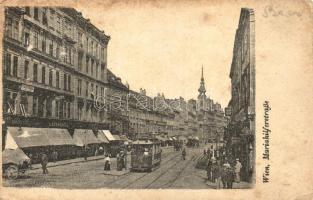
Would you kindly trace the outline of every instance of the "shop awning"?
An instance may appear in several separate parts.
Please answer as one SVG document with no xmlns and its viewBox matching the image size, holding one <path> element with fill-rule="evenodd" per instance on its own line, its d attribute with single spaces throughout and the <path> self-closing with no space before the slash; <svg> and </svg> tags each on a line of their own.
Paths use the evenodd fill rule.
<svg viewBox="0 0 313 200">
<path fill-rule="evenodd" d="M 166 141 L 166 138 L 160 136 L 156 136 L 156 140 L 157 139 L 160 141 Z"/>
<path fill-rule="evenodd" d="M 94 134 L 92 130 L 84 129 L 75 129 L 73 137 L 74 142 L 76 146 L 82 146 L 90 144 L 97 144 L 101 143 L 101 141 L 97 139 L 97 138 Z"/>
<path fill-rule="evenodd" d="M 20 128 L 16 127 L 8 127 L 8 131 L 12 136 L 17 144 L 20 148 L 32 147 L 45 146 L 71 145 L 73 145 L 74 144 L 72 139 L 70 135 L 66 129 L 48 128 L 32 128 L 24 127 Z"/>
<path fill-rule="evenodd" d="M 113 136 L 109 130 L 101 130 L 104 134 L 106 138 L 107 138 L 109 142 L 112 141 L 116 140 Z"/>
<path fill-rule="evenodd" d="M 116 139 L 114 140 L 121 141 L 122 141 L 121 137 L 118 135 L 114 135 L 112 136 Z"/>
<path fill-rule="evenodd" d="M 101 143 L 109 143 L 109 141 L 104 134 L 102 130 L 101 132 L 99 129 L 98 133 L 97 138 Z"/>
</svg>

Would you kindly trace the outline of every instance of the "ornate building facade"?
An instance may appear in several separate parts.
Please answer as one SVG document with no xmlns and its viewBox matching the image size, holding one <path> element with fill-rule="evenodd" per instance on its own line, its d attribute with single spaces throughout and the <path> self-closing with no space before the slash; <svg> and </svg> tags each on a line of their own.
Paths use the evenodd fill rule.
<svg viewBox="0 0 313 200">
<path fill-rule="evenodd" d="M 104 129 L 108 128 L 107 114 L 97 109 L 93 106 L 97 96 L 103 95 L 108 83 L 107 78 L 107 47 L 110 37 L 90 23 L 88 19 L 84 18 L 80 12 L 70 8 L 32 7 L 6 7 L 5 12 L 5 31 L 3 41 L 3 102 L 4 131 L 7 126 L 55 127 L 73 129 L 77 128 Z"/>
<path fill-rule="evenodd" d="M 240 16 L 239 23 L 236 33 L 233 52 L 233 56 L 230 73 L 231 85 L 231 99 L 228 105 L 228 109 L 231 110 L 230 117 L 230 122 L 228 125 L 225 138 L 227 141 L 228 152 L 232 157 L 239 158 L 243 166 L 242 177 L 246 180 L 251 180 L 252 174 L 254 173 L 255 159 L 255 22 L 253 9 L 242 8 Z"/>
</svg>

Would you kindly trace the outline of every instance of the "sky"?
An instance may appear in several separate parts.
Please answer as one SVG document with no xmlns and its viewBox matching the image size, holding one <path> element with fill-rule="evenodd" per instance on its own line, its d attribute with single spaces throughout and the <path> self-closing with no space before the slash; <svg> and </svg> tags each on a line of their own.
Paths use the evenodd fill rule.
<svg viewBox="0 0 313 200">
<path fill-rule="evenodd" d="M 226 107 L 230 99 L 230 80 L 229 75 L 236 28 L 238 24 L 240 12 L 240 7 L 236 8 L 233 4 L 212 4 L 200 3 L 196 4 L 189 1 L 183 1 L 179 3 L 169 3 L 165 1 L 159 1 L 155 3 L 136 1 L 115 2 L 117 3 L 107 4 L 90 5 L 93 9 L 77 5 L 77 9 L 97 27 L 111 37 L 108 47 L 108 68 L 121 78 L 123 83 L 129 82 L 130 89 L 137 91 L 141 88 L 146 89 L 148 95 L 155 96 L 159 93 L 164 93 L 166 98 L 177 98 L 181 96 L 186 99 L 197 98 L 201 75 L 201 68 L 203 65 L 205 83 L 207 95 L 215 101 L 221 103 L 222 107 Z"/>
</svg>

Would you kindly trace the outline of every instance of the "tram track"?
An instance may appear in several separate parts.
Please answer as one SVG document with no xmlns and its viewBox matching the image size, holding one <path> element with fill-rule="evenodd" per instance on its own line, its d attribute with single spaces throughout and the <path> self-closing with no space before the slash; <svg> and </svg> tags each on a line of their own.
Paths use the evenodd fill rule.
<svg viewBox="0 0 313 200">
<path fill-rule="evenodd" d="M 191 163 L 195 161 L 199 158 L 199 157 L 200 156 L 195 154 L 191 156 L 191 157 L 185 165 L 181 165 L 184 167 L 178 171 L 177 175 L 176 173 L 173 179 L 171 179 L 164 184 L 161 185 L 157 187 L 156 186 L 152 186 L 153 184 L 157 185 L 158 184 L 154 184 L 163 177 L 164 177 L 165 174 L 169 172 L 167 171 L 164 172 L 166 173 L 163 173 L 155 179 L 149 184 L 144 188 L 147 189 L 152 189 L 167 188 L 171 187 L 181 175 L 190 164 Z M 181 161 L 177 163 L 172 166 L 171 167 L 171 168 L 174 167 L 179 164 L 183 162 L 182 159 Z"/>
<path fill-rule="evenodd" d="M 128 181 L 128 184 L 125 186 L 121 188 L 123 189 L 131 188 L 128 186 L 133 186 L 133 184 L 150 175 L 152 174 L 150 173 L 147 173 L 143 174 L 143 176 L 141 176 L 129 183 Z M 166 162 L 162 162 L 160 163 L 164 165 L 174 160 L 179 154 L 178 152 L 175 152 L 173 156 L 169 159 L 166 160 Z M 158 171 L 159 170 L 161 170 L 161 168 L 157 168 L 156 170 L 151 173 Z M 162 169 L 163 171 L 163 168 Z"/>
<path fill-rule="evenodd" d="M 112 181 L 107 183 L 109 186 L 114 188 L 115 186 L 113 185 L 118 185 L 115 187 L 124 189 L 128 187 L 139 180 L 150 174 L 151 173 L 132 173 L 130 172 Z M 178 156 L 177 155 L 178 153 L 176 152 L 172 155 L 171 156 L 170 151 L 167 156 L 161 161 L 161 165 L 162 163 L 163 165 L 169 162 L 174 158 Z M 131 177 L 132 178 L 136 178 L 130 182 L 129 180 L 126 180 Z M 127 183 L 127 185 L 123 186 L 123 183 Z M 154 172 L 160 169 L 161 168 L 157 168 Z M 140 175 L 139 176 L 139 177 L 136 176 Z M 120 186 L 121 184 L 122 186 L 122 187 Z"/>
</svg>

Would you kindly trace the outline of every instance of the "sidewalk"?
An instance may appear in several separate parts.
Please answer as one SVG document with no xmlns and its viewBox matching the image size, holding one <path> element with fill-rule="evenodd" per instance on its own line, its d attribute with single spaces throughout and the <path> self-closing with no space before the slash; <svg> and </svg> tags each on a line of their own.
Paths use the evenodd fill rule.
<svg viewBox="0 0 313 200">
<path fill-rule="evenodd" d="M 85 161 L 85 159 L 83 157 L 79 158 L 72 159 L 66 160 L 62 160 L 54 162 L 49 162 L 47 166 L 47 168 L 49 168 L 59 166 L 71 164 L 76 163 L 86 162 L 88 161 L 92 161 L 104 159 L 104 155 L 98 155 L 100 156 L 95 156 L 89 157 L 88 156 L 87 161 Z M 41 169 L 41 164 L 39 163 L 37 164 L 33 164 L 31 170 L 34 170 Z"/>
<path fill-rule="evenodd" d="M 247 182 L 242 182 L 238 183 L 234 182 L 233 184 L 233 188 L 231 189 L 248 189 L 252 187 L 252 184 Z M 216 187 L 216 183 L 210 182 L 212 181 L 207 181 L 206 184 L 211 188 L 217 189 Z M 220 184 L 220 189 L 223 189 L 223 185 L 221 181 Z"/>
<path fill-rule="evenodd" d="M 66 160 L 63 160 L 55 162 L 49 162 L 47 166 L 47 168 L 57 167 L 58 166 L 67 165 L 75 163 L 84 163 L 84 162 L 100 160 L 104 159 L 104 155 L 101 155 L 97 156 L 88 157 L 87 160 L 87 161 L 82 157 L 83 158 L 78 158 Z M 126 174 L 130 172 L 129 170 L 130 166 L 130 155 L 128 155 L 127 158 L 127 170 L 123 169 L 122 171 L 117 171 L 116 166 L 117 168 L 116 162 L 116 158 L 111 158 L 111 170 L 109 171 L 104 171 L 104 175 L 120 176 Z M 31 170 L 36 170 L 41 169 L 41 164 L 33 164 Z"/>
</svg>

